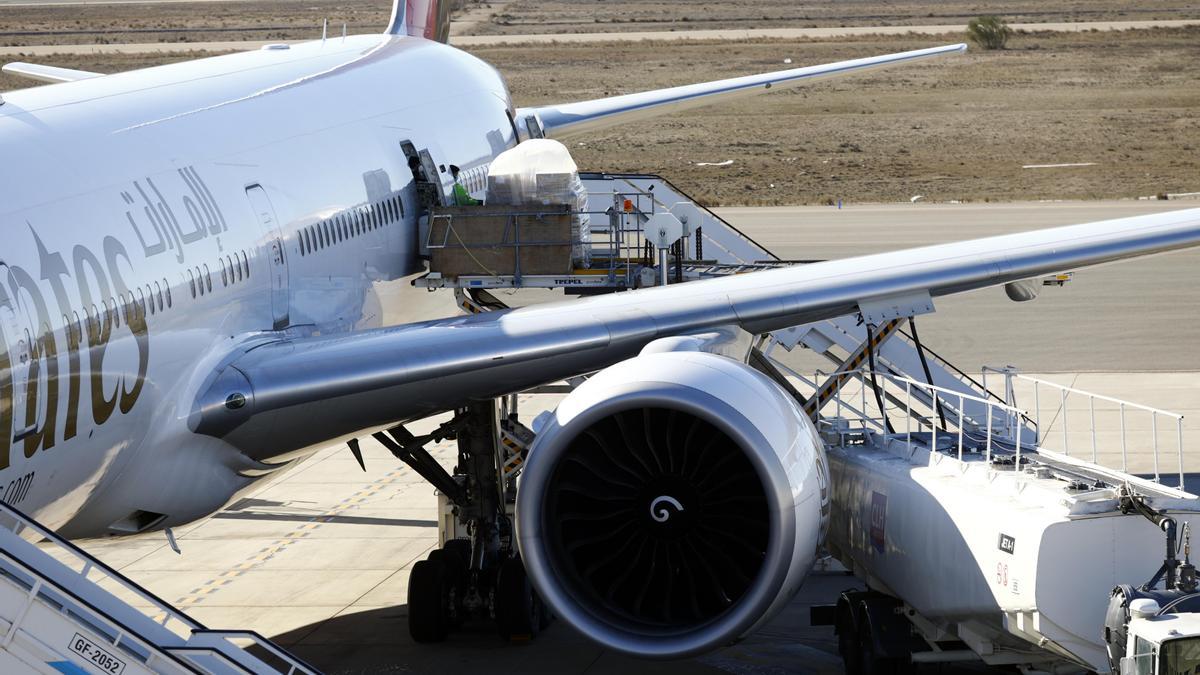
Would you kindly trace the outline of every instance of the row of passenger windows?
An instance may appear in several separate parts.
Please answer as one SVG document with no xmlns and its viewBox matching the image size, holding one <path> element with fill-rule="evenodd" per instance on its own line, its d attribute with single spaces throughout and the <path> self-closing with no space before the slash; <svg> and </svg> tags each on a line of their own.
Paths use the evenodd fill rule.
<svg viewBox="0 0 1200 675">
<path fill-rule="evenodd" d="M 243 250 L 218 258 L 222 285 L 227 287 L 249 279 L 251 274 L 251 268 L 247 254 Z M 212 274 L 209 267 L 206 263 L 190 269 L 185 272 L 193 299 L 213 292 Z"/>
<path fill-rule="evenodd" d="M 84 314 L 82 322 L 79 313 L 73 311 L 71 317 L 63 316 L 64 324 L 73 334 L 75 340 L 82 341 L 85 328 L 92 336 L 98 336 L 109 330 L 120 327 L 123 322 L 127 324 L 131 321 L 161 312 L 173 307 L 173 300 L 169 284 L 165 278 L 141 286 L 132 291 L 120 293 L 117 297 L 102 300 L 99 305 L 94 304 L 83 308 Z"/>
<path fill-rule="evenodd" d="M 298 237 L 300 253 L 304 256 L 399 221 L 404 218 L 404 204 L 399 194 L 378 202 L 358 206 L 301 229 Z"/>
</svg>

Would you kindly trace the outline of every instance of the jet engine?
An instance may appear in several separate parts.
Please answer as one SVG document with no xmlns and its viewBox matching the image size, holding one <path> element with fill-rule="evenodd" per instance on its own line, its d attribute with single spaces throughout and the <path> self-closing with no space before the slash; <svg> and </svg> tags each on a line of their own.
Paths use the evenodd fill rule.
<svg viewBox="0 0 1200 675">
<path fill-rule="evenodd" d="M 812 423 L 790 395 L 770 379 L 737 360 L 704 352 L 668 352 L 644 354 L 606 369 L 572 392 L 540 431 L 526 461 L 518 492 L 516 514 L 520 554 L 536 589 L 555 614 L 607 648 L 640 657 L 681 658 L 733 643 L 775 614 L 794 593 L 809 570 L 824 534 L 829 510 L 825 451 Z"/>
</svg>

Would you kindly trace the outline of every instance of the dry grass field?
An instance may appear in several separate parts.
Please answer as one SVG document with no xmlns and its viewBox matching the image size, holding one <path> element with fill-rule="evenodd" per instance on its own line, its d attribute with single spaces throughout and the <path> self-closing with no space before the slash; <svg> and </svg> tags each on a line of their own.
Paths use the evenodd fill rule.
<svg viewBox="0 0 1200 675">
<path fill-rule="evenodd" d="M 820 202 L 839 198 L 851 201 L 897 201 L 920 195 L 935 200 L 1083 199 L 1125 197 L 1200 190 L 1200 71 L 1200 27 L 1196 28 L 1018 36 L 1005 51 L 971 50 L 968 55 L 831 81 L 599 133 L 570 143 L 580 165 L 593 169 L 654 171 L 669 177 L 710 204 L 764 205 Z M 787 57 L 797 64 L 813 64 L 957 41 L 963 36 L 948 35 L 941 39 L 919 36 L 790 42 L 578 45 L 532 49 L 520 47 L 476 49 L 477 54 L 501 66 L 520 104 L 582 99 L 782 68 Z M 1027 164 L 1096 163 L 1083 168 L 1022 169 Z M 731 160 L 730 166 L 699 166 Z"/>
<path fill-rule="evenodd" d="M 793 0 L 756 0 L 750 3 L 709 0 L 511 0 L 490 3 L 492 18 L 474 25 L 474 33 L 509 34 L 707 29 L 940 24 L 963 24 L 982 13 L 1000 14 L 1011 22 L 1095 21 L 1199 18 L 1200 2 L 1174 0 L 1063 0 L 1059 2 L 1039 2 L 1028 0 L 993 0 L 983 3 L 954 0 L 826 0 L 822 2 L 800 2 Z"/>
<path fill-rule="evenodd" d="M 757 0 L 752 3 L 705 0 L 450 0 L 458 6 L 453 27 L 454 34 L 510 35 L 515 34 L 777 28 L 964 24 L 983 11 L 999 14 L 1011 22 L 1112 21 L 1164 19 L 1200 19 L 1200 0 L 1065 0 L 1051 4 L 1027 0 L 993 0 L 985 5 L 961 0 L 825 0 L 821 2 L 795 2 L 791 0 Z M 336 35 L 345 23 L 352 34 L 377 30 L 386 23 L 390 10 L 390 0 L 287 0 L 173 1 L 147 5 L 125 2 L 114 4 L 62 4 L 64 0 L 49 0 L 53 4 L 26 6 L 31 0 L 0 0 L 0 45 L 183 42 L 234 40 L 306 39 L 318 36 L 324 19 Z"/>
<path fill-rule="evenodd" d="M 1200 27 L 1112 32 L 1018 34 L 1004 51 L 973 50 L 964 56 L 831 81 L 630 126 L 569 141 L 581 168 L 661 173 L 710 205 L 765 205 L 802 203 L 904 201 L 921 194 L 929 201 L 1119 198 L 1200 190 L 1200 51 Z M 478 56 L 497 65 L 509 80 L 518 105 L 577 100 L 778 69 L 839 60 L 963 40 L 963 35 L 908 36 L 789 41 L 562 44 L 471 48 Z M 175 54 L 66 56 L 37 59 L 50 64 L 112 73 L 202 55 L 183 51 Z M 181 5 L 155 5 L 154 20 L 167 21 Z M 1025 164 L 1090 163 L 1081 167 L 1024 169 Z M 238 2 L 207 5 L 221 15 L 236 14 Z M 29 84 L 0 74 L 0 91 Z M 138 13 L 132 6 L 107 5 L 102 11 Z M 1087 7 L 1107 7 L 1109 0 L 1097 0 Z M 597 6 L 620 0 L 587 3 Z"/>
</svg>

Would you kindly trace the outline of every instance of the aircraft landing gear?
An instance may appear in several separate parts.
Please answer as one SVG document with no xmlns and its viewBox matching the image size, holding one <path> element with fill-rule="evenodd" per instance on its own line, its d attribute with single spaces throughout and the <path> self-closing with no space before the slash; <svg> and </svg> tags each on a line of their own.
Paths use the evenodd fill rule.
<svg viewBox="0 0 1200 675">
<path fill-rule="evenodd" d="M 550 621 L 549 615 L 533 587 L 515 550 L 511 518 L 515 495 L 515 479 L 532 433 L 517 423 L 515 414 L 504 414 L 493 400 L 459 410 L 453 419 L 428 436 L 416 437 L 401 426 L 375 437 L 439 490 L 439 539 L 444 544 L 413 566 L 408 583 L 409 631 L 415 642 L 426 643 L 444 641 L 450 632 L 472 618 L 492 619 L 502 639 L 515 642 L 532 640 Z M 426 441 L 456 438 L 459 456 L 453 475 L 446 472 L 423 448 Z"/>
</svg>

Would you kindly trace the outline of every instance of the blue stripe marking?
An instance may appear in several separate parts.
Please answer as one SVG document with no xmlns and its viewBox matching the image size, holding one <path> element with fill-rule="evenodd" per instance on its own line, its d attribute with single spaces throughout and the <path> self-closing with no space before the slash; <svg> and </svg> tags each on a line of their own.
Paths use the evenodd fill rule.
<svg viewBox="0 0 1200 675">
<path fill-rule="evenodd" d="M 82 668 L 68 661 L 60 661 L 56 662 L 48 662 L 48 665 L 67 675 L 90 675 L 90 673 Z"/>
</svg>

